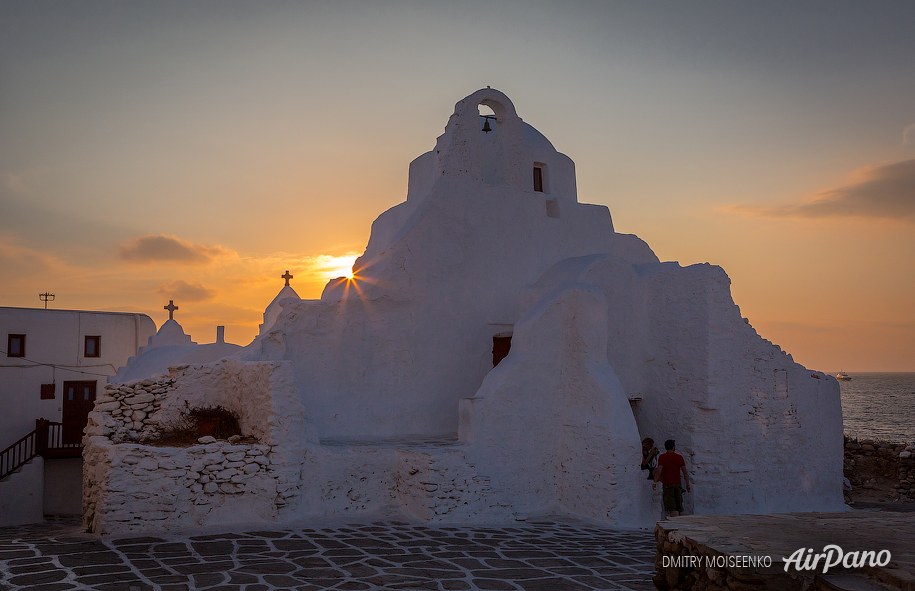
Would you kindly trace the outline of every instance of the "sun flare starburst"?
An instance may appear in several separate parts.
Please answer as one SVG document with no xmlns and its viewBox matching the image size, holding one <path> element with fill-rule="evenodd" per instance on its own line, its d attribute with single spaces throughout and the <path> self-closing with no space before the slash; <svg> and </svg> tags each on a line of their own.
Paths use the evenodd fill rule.
<svg viewBox="0 0 915 591">
<path fill-rule="evenodd" d="M 345 256 L 330 256 L 322 257 L 321 266 L 321 272 L 327 280 L 343 277 L 349 279 L 353 279 L 353 272 L 352 268 L 355 261 L 359 255 L 347 255 Z"/>
</svg>

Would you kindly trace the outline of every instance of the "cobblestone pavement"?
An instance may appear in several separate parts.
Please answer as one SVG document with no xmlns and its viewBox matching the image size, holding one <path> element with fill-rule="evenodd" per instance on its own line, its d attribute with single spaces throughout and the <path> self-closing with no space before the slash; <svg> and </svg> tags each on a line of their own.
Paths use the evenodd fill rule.
<svg viewBox="0 0 915 591">
<path fill-rule="evenodd" d="M 116 591 L 211 589 L 246 591 L 339 589 L 343 590 L 378 589 L 573 591 L 596 589 L 643 591 L 655 589 L 651 582 L 655 552 L 653 532 L 611 530 L 578 522 L 528 522 L 514 527 L 427 527 L 390 522 L 309 529 L 294 528 L 197 535 L 97 536 L 81 533 L 77 524 L 54 524 L 0 528 L 0 590 L 31 589 L 46 591 L 89 589 Z"/>
</svg>

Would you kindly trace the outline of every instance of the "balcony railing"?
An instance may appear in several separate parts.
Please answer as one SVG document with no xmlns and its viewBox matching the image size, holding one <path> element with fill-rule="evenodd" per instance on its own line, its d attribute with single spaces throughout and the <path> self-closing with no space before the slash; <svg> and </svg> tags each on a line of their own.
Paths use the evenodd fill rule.
<svg viewBox="0 0 915 591">
<path fill-rule="evenodd" d="M 44 419 L 36 419 L 36 429 L 0 452 L 0 480 L 4 479 L 38 455 L 48 458 L 66 458 L 81 457 L 83 449 L 80 436 L 82 430 L 79 426 L 48 421 Z"/>
</svg>

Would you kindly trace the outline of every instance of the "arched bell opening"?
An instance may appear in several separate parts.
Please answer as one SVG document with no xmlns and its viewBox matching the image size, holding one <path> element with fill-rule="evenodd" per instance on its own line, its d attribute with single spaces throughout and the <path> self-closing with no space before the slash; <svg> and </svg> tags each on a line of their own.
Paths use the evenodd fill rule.
<svg viewBox="0 0 915 591">
<path fill-rule="evenodd" d="M 481 177 L 484 183 L 492 185 L 503 185 L 505 180 L 505 159 L 504 134 L 500 128 L 501 124 L 504 120 L 505 108 L 497 100 L 485 99 L 477 105 L 480 123 L 480 138 L 482 150 L 482 163 Z M 499 112 L 504 116 L 500 120 Z"/>
</svg>

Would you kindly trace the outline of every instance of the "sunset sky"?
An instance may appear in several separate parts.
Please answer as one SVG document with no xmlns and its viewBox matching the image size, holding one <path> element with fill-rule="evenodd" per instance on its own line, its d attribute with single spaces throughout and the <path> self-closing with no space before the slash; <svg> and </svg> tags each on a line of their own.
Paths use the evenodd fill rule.
<svg viewBox="0 0 915 591">
<path fill-rule="evenodd" d="M 364 250 L 374 217 L 405 199 L 409 161 L 433 147 L 457 101 L 487 84 L 508 94 L 520 115 L 576 162 L 579 200 L 609 206 L 617 231 L 638 234 L 664 260 L 721 265 L 731 277 L 733 298 L 756 329 L 807 366 L 826 371 L 915 371 L 915 2 L 344 2 L 35 2 L 0 2 L 0 306 L 40 307 L 39 292 L 56 293 L 55 308 L 144 312 L 161 325 L 169 298 L 179 306 L 177 318 L 197 342 L 212 342 L 219 323 L 232 343 L 249 343 L 287 268 L 301 297 L 318 298 L 325 283 Z"/>
</svg>

